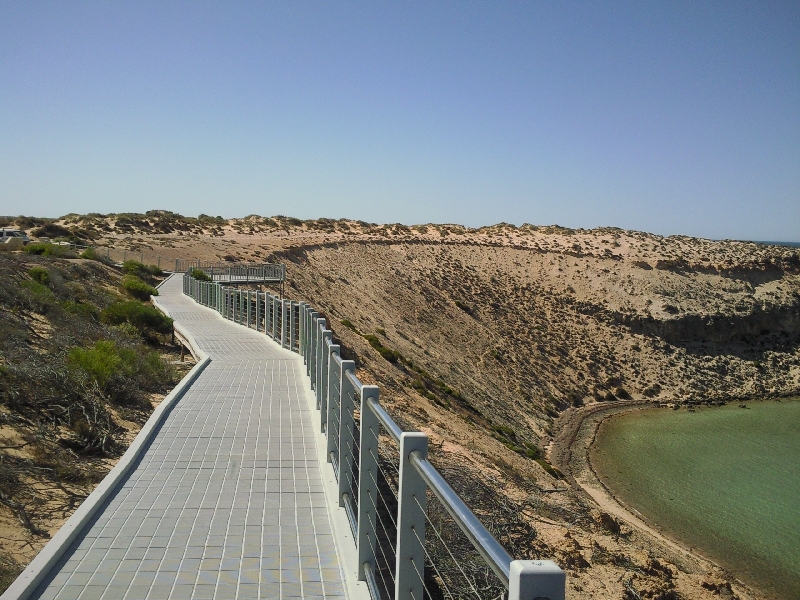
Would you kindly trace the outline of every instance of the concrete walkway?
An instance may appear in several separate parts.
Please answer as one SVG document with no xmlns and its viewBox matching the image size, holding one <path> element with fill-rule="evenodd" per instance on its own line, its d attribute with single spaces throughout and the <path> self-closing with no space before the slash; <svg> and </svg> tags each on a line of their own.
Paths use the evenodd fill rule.
<svg viewBox="0 0 800 600">
<path fill-rule="evenodd" d="M 217 313 L 196 304 L 181 293 L 181 277 L 174 277 L 161 286 L 159 302 L 190 333 L 212 361 L 169 414 L 136 466 L 31 597 L 50 600 L 123 600 L 299 598 L 312 599 L 345 597 L 343 578 L 335 545 L 330 514 L 323 487 L 302 359 L 255 332 L 225 321 Z"/>
</svg>

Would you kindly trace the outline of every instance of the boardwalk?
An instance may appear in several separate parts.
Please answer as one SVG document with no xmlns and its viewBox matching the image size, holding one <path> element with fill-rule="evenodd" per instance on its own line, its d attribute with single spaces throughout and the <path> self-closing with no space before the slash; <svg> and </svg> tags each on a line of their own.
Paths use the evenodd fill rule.
<svg viewBox="0 0 800 600">
<path fill-rule="evenodd" d="M 32 597 L 50 600 L 94 600 L 278 598 L 345 598 L 345 588 L 335 544 L 331 516 L 325 496 L 308 401 L 302 359 L 255 332 L 233 324 L 182 295 L 180 277 L 173 277 L 161 287 L 160 302 L 211 358 L 211 362 L 167 417 L 142 458 Z"/>
</svg>

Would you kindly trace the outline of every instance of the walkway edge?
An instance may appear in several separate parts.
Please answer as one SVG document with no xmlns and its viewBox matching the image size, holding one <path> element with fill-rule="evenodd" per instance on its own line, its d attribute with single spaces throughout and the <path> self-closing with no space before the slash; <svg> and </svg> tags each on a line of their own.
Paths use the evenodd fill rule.
<svg viewBox="0 0 800 600">
<path fill-rule="evenodd" d="M 119 461 L 71 516 L 4 593 L 0 596 L 0 600 L 26 600 L 35 590 L 92 518 L 100 506 L 105 502 L 128 473 L 158 429 L 169 411 L 181 398 L 211 361 L 210 357 L 198 347 L 191 334 L 180 328 L 180 332 L 194 348 L 201 359 L 156 408 Z M 164 309 L 156 303 L 154 298 L 154 304 L 161 310 L 166 313 Z"/>
</svg>

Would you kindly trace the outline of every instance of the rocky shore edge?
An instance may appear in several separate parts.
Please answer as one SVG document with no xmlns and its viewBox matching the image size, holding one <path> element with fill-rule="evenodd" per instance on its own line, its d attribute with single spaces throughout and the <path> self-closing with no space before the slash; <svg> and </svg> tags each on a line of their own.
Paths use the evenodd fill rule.
<svg viewBox="0 0 800 600">
<path fill-rule="evenodd" d="M 623 400 L 612 402 L 598 402 L 566 410 L 556 422 L 553 437 L 542 441 L 547 460 L 563 473 L 570 485 L 594 505 L 613 522 L 627 525 L 646 537 L 648 544 L 659 548 L 669 561 L 678 566 L 698 573 L 705 572 L 732 583 L 734 593 L 743 600 L 754 600 L 770 596 L 751 584 L 743 581 L 735 574 L 665 530 L 625 503 L 602 481 L 592 466 L 591 453 L 600 428 L 605 421 L 620 414 L 637 410 L 664 409 L 691 409 L 697 405 L 717 406 L 750 401 L 773 401 L 798 395 L 794 393 L 767 398 L 732 398 L 725 401 L 701 402 L 685 401 L 668 403 L 656 400 Z"/>
</svg>

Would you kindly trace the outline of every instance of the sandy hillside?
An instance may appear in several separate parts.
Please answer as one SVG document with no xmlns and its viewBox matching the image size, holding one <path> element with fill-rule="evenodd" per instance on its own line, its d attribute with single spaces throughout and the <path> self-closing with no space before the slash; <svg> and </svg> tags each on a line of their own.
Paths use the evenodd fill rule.
<svg viewBox="0 0 800 600">
<path fill-rule="evenodd" d="M 535 534 L 504 540 L 517 556 L 552 557 L 569 570 L 569 598 L 680 598 L 761 597 L 728 573 L 652 532 L 607 499 L 589 494 L 574 477 L 572 450 L 582 453 L 585 445 L 574 446 L 586 414 L 613 406 L 642 402 L 686 405 L 795 394 L 800 390 L 800 250 L 741 242 L 659 236 L 610 228 L 588 230 L 505 224 L 471 230 L 457 225 L 375 225 L 362 222 L 251 217 L 230 221 L 213 217 L 190 219 L 155 210 L 147 215 L 70 216 L 50 225 L 101 247 L 144 255 L 145 262 L 186 258 L 213 260 L 280 261 L 288 264 L 287 297 L 308 300 L 327 316 L 346 353 L 357 361 L 361 379 L 381 384 L 384 401 L 398 420 L 431 434 L 435 460 L 450 477 L 489 484 L 522 515 Z M 483 494 L 469 501 L 484 516 L 500 510 Z M 560 480 L 547 460 L 566 473 Z"/>
</svg>

